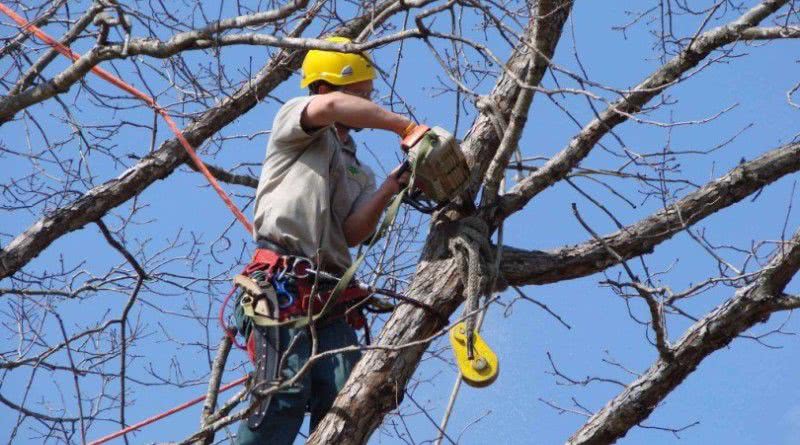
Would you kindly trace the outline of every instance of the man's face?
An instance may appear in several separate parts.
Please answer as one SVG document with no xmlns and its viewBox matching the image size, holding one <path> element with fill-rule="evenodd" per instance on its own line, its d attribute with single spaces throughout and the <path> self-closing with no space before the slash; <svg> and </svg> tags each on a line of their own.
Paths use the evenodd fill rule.
<svg viewBox="0 0 800 445">
<path fill-rule="evenodd" d="M 339 91 L 348 94 L 363 98 L 368 100 L 372 100 L 374 92 L 372 80 L 367 80 L 358 82 L 340 87 Z"/>
<path fill-rule="evenodd" d="M 338 91 L 372 101 L 374 92 L 372 80 L 366 80 L 364 81 L 358 82 L 339 87 Z M 362 130 L 362 128 L 350 127 L 337 123 L 337 126 L 347 131 L 351 130 L 358 132 Z"/>
</svg>

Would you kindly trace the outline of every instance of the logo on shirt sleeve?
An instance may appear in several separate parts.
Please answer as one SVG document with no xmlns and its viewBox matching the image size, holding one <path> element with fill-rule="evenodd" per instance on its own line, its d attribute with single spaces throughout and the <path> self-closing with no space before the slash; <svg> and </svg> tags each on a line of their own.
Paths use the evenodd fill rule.
<svg viewBox="0 0 800 445">
<path fill-rule="evenodd" d="M 356 166 L 352 165 L 351 165 L 347 167 L 348 174 L 349 173 L 352 177 L 356 178 L 361 174 L 361 170 L 359 170 Z"/>
</svg>

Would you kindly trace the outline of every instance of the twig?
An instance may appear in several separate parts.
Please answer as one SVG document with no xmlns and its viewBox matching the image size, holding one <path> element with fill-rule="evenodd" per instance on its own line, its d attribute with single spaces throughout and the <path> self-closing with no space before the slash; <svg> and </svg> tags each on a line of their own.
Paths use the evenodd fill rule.
<svg viewBox="0 0 800 445">
<path fill-rule="evenodd" d="M 213 414 L 218 398 L 220 385 L 227 361 L 232 345 L 232 338 L 233 332 L 226 332 L 223 336 L 218 347 L 218 350 L 213 363 L 209 379 L 207 395 L 203 407 L 201 419 L 201 428 L 207 425 L 209 417 Z M 213 432 L 210 432 L 203 441 L 207 445 L 213 444 L 214 436 Z"/>
<path fill-rule="evenodd" d="M 640 283 L 638 278 L 629 267 L 624 259 L 606 243 L 604 239 L 597 234 L 582 218 L 578 212 L 576 204 L 572 203 L 573 212 L 579 222 L 617 261 L 621 265 L 633 282 L 633 286 L 645 301 L 650 309 L 651 320 L 651 324 L 656 335 L 656 346 L 661 357 L 666 361 L 672 360 L 673 356 L 670 344 L 667 339 L 666 326 L 662 304 L 657 301 L 650 289 Z"/>
</svg>

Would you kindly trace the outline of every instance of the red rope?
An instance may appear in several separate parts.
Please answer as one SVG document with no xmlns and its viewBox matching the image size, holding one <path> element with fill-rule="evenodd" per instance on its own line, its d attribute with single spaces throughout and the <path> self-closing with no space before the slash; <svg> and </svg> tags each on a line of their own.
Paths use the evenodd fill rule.
<svg viewBox="0 0 800 445">
<path fill-rule="evenodd" d="M 204 395 L 188 401 L 171 409 L 146 419 L 135 424 L 91 442 L 87 445 L 100 445 L 130 432 L 141 428 L 171 415 L 177 412 L 181 411 L 206 399 L 206 395 Z M 249 376 L 245 376 L 220 387 L 219 392 L 223 392 L 246 381 Z"/>
<path fill-rule="evenodd" d="M 196 167 L 206 178 L 210 184 L 234 215 L 251 235 L 254 227 L 225 192 L 189 143 L 166 110 L 162 107 L 151 97 L 102 68 L 95 66 L 90 70 L 101 78 L 144 102 L 162 116 L 170 129 L 175 135 Z M 75 61 L 82 56 L 62 44 L 0 2 L 0 11 L 17 23 L 23 31 L 30 31 L 41 40 L 63 55 Z M 99 445 L 155 422 L 205 400 L 206 394 L 109 435 L 94 441 L 88 445 Z M 249 377 L 245 376 L 221 387 L 218 391 L 223 392 L 246 381 Z M 226 328 L 224 321 L 224 311 L 233 290 L 226 298 L 220 313 L 220 323 L 227 335 L 232 335 Z M 238 347 L 242 348 L 234 338 L 234 342 Z"/>
<path fill-rule="evenodd" d="M 250 234 L 253 234 L 253 226 L 231 200 L 205 165 L 189 142 L 185 138 L 180 130 L 164 108 L 159 105 L 154 99 L 119 78 L 97 66 L 91 69 L 96 75 L 141 100 L 160 114 L 179 141 L 197 168 L 205 177 L 223 201 Z M 41 40 L 68 58 L 76 61 L 82 56 L 59 42 L 0 2 L 0 11 L 16 22 L 23 31 L 29 30 Z"/>
</svg>

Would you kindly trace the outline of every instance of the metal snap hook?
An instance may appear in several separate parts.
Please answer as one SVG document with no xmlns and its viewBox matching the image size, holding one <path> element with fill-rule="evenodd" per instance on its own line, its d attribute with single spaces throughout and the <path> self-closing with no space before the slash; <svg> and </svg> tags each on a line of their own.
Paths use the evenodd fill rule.
<svg viewBox="0 0 800 445">
<path fill-rule="evenodd" d="M 313 264 L 310 259 L 299 257 L 295 257 L 294 261 L 292 265 L 292 269 L 293 275 L 297 278 L 301 279 L 306 278 L 310 275 L 310 271 L 313 270 Z M 298 269 L 302 269 L 303 273 L 298 273 Z M 303 266 L 305 267 L 298 267 Z"/>
<path fill-rule="evenodd" d="M 288 257 L 282 257 L 282 262 L 284 266 L 280 268 L 274 278 L 279 281 L 283 280 L 287 273 L 293 274 L 293 263 L 288 262 Z"/>
</svg>

